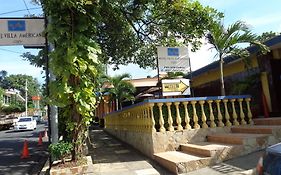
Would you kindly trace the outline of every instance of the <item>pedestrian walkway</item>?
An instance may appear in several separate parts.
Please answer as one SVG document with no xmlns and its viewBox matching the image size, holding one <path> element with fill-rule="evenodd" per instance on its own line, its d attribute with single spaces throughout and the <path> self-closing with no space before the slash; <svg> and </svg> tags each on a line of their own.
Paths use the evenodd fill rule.
<svg viewBox="0 0 281 175">
<path fill-rule="evenodd" d="M 91 145 L 89 148 L 89 154 L 91 155 L 93 162 L 93 168 L 91 173 L 88 174 L 95 175 L 171 175 L 171 173 L 167 171 L 154 162 L 150 159 L 139 152 L 135 149 L 128 145 L 116 139 L 109 135 L 101 129 L 97 128 L 97 127 L 90 131 L 90 135 Z"/>
<path fill-rule="evenodd" d="M 170 175 L 174 174 L 166 170 L 155 162 L 127 144 L 109 135 L 101 129 L 96 127 L 90 130 L 90 134 L 91 146 L 89 146 L 89 155 L 92 157 L 93 163 L 92 171 L 87 174 L 92 175 Z M 202 168 L 185 174 L 188 175 L 199 175 L 203 174 L 214 175 L 221 175 L 225 174 L 232 175 L 237 174 L 244 175 L 249 174 L 254 174 L 252 169 L 255 167 L 259 158 L 263 153 L 263 151 L 258 151 L 253 153 L 223 162 L 214 166 Z"/>
</svg>

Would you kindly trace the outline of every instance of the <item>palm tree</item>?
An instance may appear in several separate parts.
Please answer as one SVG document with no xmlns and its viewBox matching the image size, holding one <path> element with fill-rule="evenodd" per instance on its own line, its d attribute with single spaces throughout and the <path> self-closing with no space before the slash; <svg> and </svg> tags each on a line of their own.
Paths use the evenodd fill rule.
<svg viewBox="0 0 281 175">
<path fill-rule="evenodd" d="M 214 56 L 219 58 L 220 72 L 221 95 L 225 97 L 224 79 L 223 68 L 224 58 L 231 55 L 240 57 L 241 58 L 245 58 L 249 57 L 250 54 L 248 50 L 242 47 L 245 44 L 249 44 L 258 46 L 261 49 L 262 53 L 266 53 L 268 50 L 267 46 L 266 46 L 259 41 L 258 40 L 257 36 L 251 32 L 249 28 L 244 22 L 238 21 L 231 25 L 227 28 L 226 29 L 222 23 L 218 23 L 214 25 L 214 26 L 207 35 L 206 37 L 208 41 L 212 46 L 211 49 L 215 49 L 217 53 L 217 54 Z"/>
<path fill-rule="evenodd" d="M 118 111 L 119 107 L 122 109 L 122 102 L 126 100 L 133 101 L 134 99 L 133 93 L 134 93 L 136 89 L 135 88 L 131 83 L 123 79 L 129 78 L 131 77 L 129 74 L 125 73 L 126 74 L 119 75 L 112 77 L 107 77 L 107 78 L 106 82 L 110 84 L 113 87 L 109 88 L 105 88 L 104 91 L 110 94 L 112 100 L 116 100 L 116 108 Z"/>
</svg>

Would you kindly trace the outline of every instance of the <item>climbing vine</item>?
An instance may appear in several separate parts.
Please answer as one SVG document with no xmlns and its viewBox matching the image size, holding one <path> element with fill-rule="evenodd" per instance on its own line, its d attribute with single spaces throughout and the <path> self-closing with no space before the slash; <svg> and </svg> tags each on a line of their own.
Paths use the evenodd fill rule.
<svg viewBox="0 0 281 175">
<path fill-rule="evenodd" d="M 200 39 L 214 22 L 223 15 L 210 7 L 204 7 L 196 1 L 178 0 L 171 1 L 161 0 L 54 0 L 42 0 L 41 3 L 45 13 L 49 20 L 47 30 L 49 42 L 54 45 L 54 49 L 50 54 L 50 68 L 56 77 L 56 81 L 52 82 L 50 86 L 51 90 L 50 101 L 57 106 L 65 108 L 63 113 L 67 130 L 71 133 L 70 137 L 74 145 L 74 150 L 72 153 L 72 159 L 76 161 L 82 151 L 81 146 L 85 141 L 88 126 L 92 118 L 95 107 L 96 99 L 95 95 L 100 86 L 99 78 L 102 72 L 101 65 L 109 63 L 115 64 L 117 69 L 119 64 L 138 63 L 141 67 L 154 66 L 155 64 L 156 45 L 180 45 L 188 43 L 193 43 L 195 50 L 198 46 Z"/>
<path fill-rule="evenodd" d="M 88 7 L 85 1 L 65 1 L 47 0 L 42 3 L 50 22 L 47 29 L 49 41 L 54 44 L 55 48 L 53 52 L 50 55 L 50 67 L 52 71 L 56 76 L 56 80 L 50 84 L 51 96 L 50 94 L 51 103 L 64 108 L 64 114 L 66 121 L 67 129 L 71 134 L 70 138 L 74 146 L 74 149 L 72 153 L 72 159 L 77 160 L 81 154 L 83 148 L 82 146 L 85 141 L 87 134 L 87 127 L 90 123 L 92 119 L 96 100 L 95 93 L 98 89 L 99 85 L 97 81 L 99 74 L 99 65 L 98 56 L 100 50 L 96 42 L 92 38 L 95 34 L 95 14 L 93 13 L 89 16 L 85 15 L 85 11 Z"/>
</svg>

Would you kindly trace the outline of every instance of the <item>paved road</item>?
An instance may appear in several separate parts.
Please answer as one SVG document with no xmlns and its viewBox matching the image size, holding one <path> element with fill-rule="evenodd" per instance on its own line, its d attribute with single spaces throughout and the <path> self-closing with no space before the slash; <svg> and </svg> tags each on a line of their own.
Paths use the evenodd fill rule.
<svg viewBox="0 0 281 175">
<path fill-rule="evenodd" d="M 47 158 L 47 154 L 46 150 L 47 146 L 47 138 L 43 138 L 43 146 L 37 146 L 39 136 L 39 132 L 43 133 L 45 125 L 43 124 L 38 124 L 36 130 L 32 131 L 15 131 L 11 130 L 0 131 L 0 175 L 18 175 L 33 174 L 37 174 L 46 158 Z M 23 147 L 24 140 L 28 140 L 28 145 L 30 157 L 26 159 L 21 159 L 21 154 Z"/>
</svg>

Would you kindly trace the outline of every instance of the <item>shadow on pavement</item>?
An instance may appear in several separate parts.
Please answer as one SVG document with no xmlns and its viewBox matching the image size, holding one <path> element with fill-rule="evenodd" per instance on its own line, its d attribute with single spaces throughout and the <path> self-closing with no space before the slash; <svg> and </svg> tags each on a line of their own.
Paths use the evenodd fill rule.
<svg viewBox="0 0 281 175">
<path fill-rule="evenodd" d="M 101 164 L 105 163 L 112 164 L 116 163 L 119 164 L 125 163 L 124 164 L 128 169 L 141 168 L 145 169 L 149 166 L 152 168 L 156 169 L 161 175 L 171 174 L 171 173 L 165 170 L 156 163 L 131 146 L 127 144 L 108 134 L 100 128 L 96 126 L 90 130 L 90 135 L 91 145 L 87 146 L 89 147 L 89 154 L 92 158 L 94 164 L 101 163 Z"/>
</svg>

